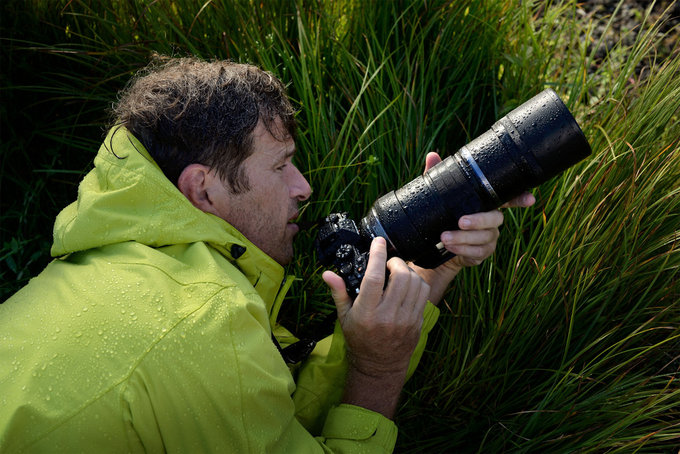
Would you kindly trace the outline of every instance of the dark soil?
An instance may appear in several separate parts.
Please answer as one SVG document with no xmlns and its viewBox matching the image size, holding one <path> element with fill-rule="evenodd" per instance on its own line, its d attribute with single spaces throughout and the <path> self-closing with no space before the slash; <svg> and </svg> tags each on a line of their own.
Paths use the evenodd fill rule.
<svg viewBox="0 0 680 454">
<path fill-rule="evenodd" d="M 640 29 L 647 10 L 651 7 L 648 23 L 652 23 L 663 18 L 665 21 L 659 31 L 660 38 L 665 34 L 657 51 L 657 57 L 661 59 L 680 53 L 680 0 L 673 1 L 665 0 L 656 2 L 633 0 L 586 0 L 580 4 L 579 13 L 586 18 L 600 18 L 600 23 L 594 31 L 594 43 L 604 34 L 603 44 L 596 51 L 596 59 L 602 59 L 619 42 L 625 45 L 631 45 Z M 608 19 L 616 12 L 614 19 L 609 29 L 606 29 Z M 620 3 L 619 11 L 616 10 Z"/>
</svg>

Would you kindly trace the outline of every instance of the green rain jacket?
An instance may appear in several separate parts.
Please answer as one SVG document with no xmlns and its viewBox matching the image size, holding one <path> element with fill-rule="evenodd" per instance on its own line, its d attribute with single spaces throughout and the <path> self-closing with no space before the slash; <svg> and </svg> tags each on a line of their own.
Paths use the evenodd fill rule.
<svg viewBox="0 0 680 454">
<path fill-rule="evenodd" d="M 53 260 L 42 273 L 0 307 L 0 452 L 173 452 L 294 453 L 319 452 L 391 452 L 398 434 L 393 422 L 379 414 L 356 406 L 340 404 L 346 368 L 344 342 L 338 326 L 333 336 L 320 341 L 310 358 L 292 373 L 272 341 L 272 330 L 283 346 L 296 340 L 276 322 L 278 311 L 293 278 L 284 276 L 284 269 L 223 220 L 195 208 L 164 175 L 141 144 L 123 128 L 110 131 L 95 160 L 95 167 L 79 186 L 78 199 L 59 214 L 54 228 Z M 439 312 L 428 304 L 421 341 L 410 365 L 412 373 Z"/>
</svg>

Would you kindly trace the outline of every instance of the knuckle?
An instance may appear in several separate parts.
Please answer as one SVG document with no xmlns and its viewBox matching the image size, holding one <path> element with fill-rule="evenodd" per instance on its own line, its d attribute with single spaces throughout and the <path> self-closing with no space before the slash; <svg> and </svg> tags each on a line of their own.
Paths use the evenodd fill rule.
<svg viewBox="0 0 680 454">
<path fill-rule="evenodd" d="M 498 228 L 495 228 L 490 231 L 491 235 L 490 240 L 490 242 L 496 243 L 494 242 L 499 238 L 500 234 L 500 232 Z"/>
<path fill-rule="evenodd" d="M 471 259 L 478 260 L 482 257 L 484 256 L 484 248 L 481 246 L 472 246 L 468 247 L 468 254 L 467 254 Z"/>
<path fill-rule="evenodd" d="M 486 249 L 482 246 L 470 246 L 468 250 L 469 254 L 468 257 L 472 260 L 478 261 L 481 262 L 486 256 Z"/>
<path fill-rule="evenodd" d="M 408 267 L 404 261 L 401 258 L 397 257 L 392 257 L 387 261 L 387 265 L 391 268 L 398 269 L 405 267 Z"/>
<path fill-rule="evenodd" d="M 374 286 L 381 285 L 383 281 L 384 277 L 377 274 L 372 273 L 368 273 L 364 276 L 363 281 L 367 284 L 371 286 Z"/>
<path fill-rule="evenodd" d="M 395 269 L 390 270 L 390 275 L 395 279 L 402 280 L 406 280 L 410 278 L 411 274 L 410 268 L 406 267 L 402 267 L 400 266 L 398 267 L 393 268 Z"/>
<path fill-rule="evenodd" d="M 475 252 L 474 257 L 474 258 L 480 262 L 482 261 L 491 255 L 492 249 L 486 247 L 480 246 L 480 248 L 479 246 Z"/>
</svg>

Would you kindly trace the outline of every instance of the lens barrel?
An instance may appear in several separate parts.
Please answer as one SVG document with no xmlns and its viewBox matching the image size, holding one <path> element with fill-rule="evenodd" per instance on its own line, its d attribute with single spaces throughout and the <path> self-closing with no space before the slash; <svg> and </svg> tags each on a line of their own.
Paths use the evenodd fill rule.
<svg viewBox="0 0 680 454">
<path fill-rule="evenodd" d="M 454 256 L 441 246 L 439 237 L 443 231 L 458 229 L 458 221 L 462 215 L 492 210 L 529 189 L 537 186 L 562 172 L 591 154 L 590 145 L 571 113 L 553 90 L 547 89 L 518 107 L 492 125 L 490 129 L 464 146 L 456 153 L 402 187 L 379 198 L 361 222 L 361 234 L 367 238 L 381 236 L 387 239 L 390 253 L 429 269 L 435 267 Z"/>
</svg>

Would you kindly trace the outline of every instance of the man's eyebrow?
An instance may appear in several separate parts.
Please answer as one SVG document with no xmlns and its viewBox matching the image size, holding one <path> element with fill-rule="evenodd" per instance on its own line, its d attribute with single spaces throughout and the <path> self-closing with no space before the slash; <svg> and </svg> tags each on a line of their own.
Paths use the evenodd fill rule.
<svg viewBox="0 0 680 454">
<path fill-rule="evenodd" d="M 296 147 L 294 146 L 291 148 L 284 148 L 280 150 L 278 156 L 276 157 L 274 162 L 278 165 L 282 164 L 289 160 L 290 159 L 291 161 L 296 151 Z"/>
<path fill-rule="evenodd" d="M 292 148 L 285 150 L 284 149 L 284 153 L 283 158 L 285 159 L 292 158 L 296 152 L 297 151 L 295 146 L 292 147 Z"/>
</svg>

